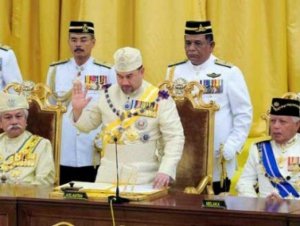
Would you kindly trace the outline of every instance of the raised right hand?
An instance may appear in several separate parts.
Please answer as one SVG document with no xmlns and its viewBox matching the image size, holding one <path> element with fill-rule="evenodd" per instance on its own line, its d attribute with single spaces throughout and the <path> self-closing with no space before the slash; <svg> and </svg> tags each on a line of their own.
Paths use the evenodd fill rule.
<svg viewBox="0 0 300 226">
<path fill-rule="evenodd" d="M 90 102 L 91 98 L 91 97 L 86 98 L 87 90 L 84 90 L 83 92 L 83 87 L 81 82 L 79 80 L 75 80 L 73 83 L 72 94 L 72 101 L 73 113 L 74 121 L 76 122 L 80 116 L 82 112 L 82 111 L 87 105 Z"/>
</svg>

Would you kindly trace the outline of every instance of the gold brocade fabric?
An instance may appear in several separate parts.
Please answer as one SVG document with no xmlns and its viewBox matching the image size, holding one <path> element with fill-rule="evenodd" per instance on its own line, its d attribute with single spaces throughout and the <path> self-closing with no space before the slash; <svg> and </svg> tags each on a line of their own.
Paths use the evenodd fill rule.
<svg viewBox="0 0 300 226">
<path fill-rule="evenodd" d="M 36 155 L 37 154 L 33 153 L 37 145 L 38 145 L 42 138 L 38 136 L 32 135 L 25 142 L 19 149 L 17 152 L 9 156 L 2 162 L 0 162 L 0 170 L 4 172 L 10 171 L 11 170 L 16 167 L 33 167 L 36 161 Z"/>
<path fill-rule="evenodd" d="M 139 116 L 128 117 L 128 112 L 124 111 L 121 117 L 107 125 L 105 127 L 101 132 L 100 135 L 103 141 L 103 150 L 101 154 L 103 157 L 104 153 L 106 144 L 111 143 L 109 144 L 114 143 L 114 139 L 117 139 L 118 143 L 123 144 L 124 144 L 124 140 L 121 139 L 123 133 L 125 133 L 125 138 L 129 140 L 129 141 L 133 141 L 139 138 L 138 134 L 135 133 L 134 130 L 130 129 L 130 126 L 136 122 L 140 117 L 141 115 L 145 115 L 145 113 L 143 114 L 139 114 Z M 141 98 L 141 101 L 146 101 L 150 102 L 154 101 L 157 97 L 158 92 L 158 88 L 153 86 L 149 86 L 145 92 L 143 94 Z M 155 116 L 157 115 L 152 115 Z"/>
</svg>

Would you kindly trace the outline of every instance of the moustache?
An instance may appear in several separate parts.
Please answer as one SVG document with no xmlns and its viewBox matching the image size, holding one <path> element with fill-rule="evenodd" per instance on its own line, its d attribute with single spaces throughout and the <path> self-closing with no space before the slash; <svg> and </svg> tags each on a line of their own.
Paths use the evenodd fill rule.
<svg viewBox="0 0 300 226">
<path fill-rule="evenodd" d="M 8 126 L 7 130 L 10 131 L 11 130 L 18 129 L 22 129 L 22 126 L 21 126 L 17 124 L 18 125 L 12 125 Z"/>
<path fill-rule="evenodd" d="M 80 48 L 77 48 L 73 51 L 76 52 L 83 52 L 84 50 Z"/>
</svg>

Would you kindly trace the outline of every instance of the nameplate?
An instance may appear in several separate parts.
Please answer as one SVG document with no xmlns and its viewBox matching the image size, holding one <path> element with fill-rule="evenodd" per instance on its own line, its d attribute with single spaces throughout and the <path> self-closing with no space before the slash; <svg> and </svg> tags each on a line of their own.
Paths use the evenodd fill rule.
<svg viewBox="0 0 300 226">
<path fill-rule="evenodd" d="M 87 194 L 85 192 L 73 191 L 65 191 L 63 197 L 66 199 L 72 199 L 87 200 L 88 198 Z"/>
<path fill-rule="evenodd" d="M 202 202 L 202 207 L 207 208 L 217 208 L 224 209 L 228 208 L 226 206 L 225 200 L 216 200 L 212 199 L 211 201 L 211 199 L 207 200 L 209 199 L 204 199 Z"/>
</svg>

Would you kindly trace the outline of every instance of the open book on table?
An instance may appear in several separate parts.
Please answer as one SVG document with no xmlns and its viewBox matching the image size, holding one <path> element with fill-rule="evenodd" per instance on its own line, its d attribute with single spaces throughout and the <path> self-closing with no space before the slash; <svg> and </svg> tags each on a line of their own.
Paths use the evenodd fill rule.
<svg viewBox="0 0 300 226">
<path fill-rule="evenodd" d="M 52 197 L 64 197 L 64 191 L 68 190 L 68 191 L 72 190 L 80 192 L 85 192 L 89 200 L 106 200 L 110 196 L 115 194 L 116 188 L 116 184 L 106 183 L 98 183 L 86 182 L 74 181 L 71 183 L 73 184 L 69 183 L 55 187 L 53 192 L 49 195 Z M 120 184 L 119 187 L 120 196 L 133 200 L 137 201 L 141 200 L 157 198 L 166 195 L 168 192 L 168 188 L 158 189 L 153 189 L 152 184 L 134 185 L 124 185 Z"/>
</svg>

